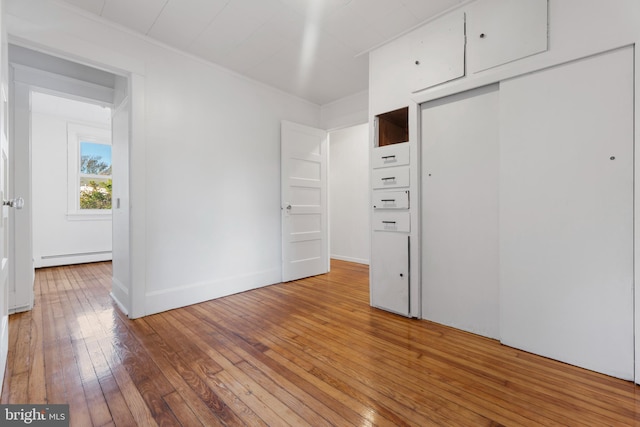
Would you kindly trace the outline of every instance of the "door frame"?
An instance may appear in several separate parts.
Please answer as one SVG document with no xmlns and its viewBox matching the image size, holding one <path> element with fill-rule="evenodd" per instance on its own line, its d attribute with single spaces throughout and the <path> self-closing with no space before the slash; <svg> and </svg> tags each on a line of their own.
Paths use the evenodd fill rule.
<svg viewBox="0 0 640 427">
<path fill-rule="evenodd" d="M 129 240 L 121 243 L 130 248 L 129 255 L 121 261 L 128 263 L 128 281 L 126 285 L 125 299 L 114 297 L 114 292 L 111 293 L 121 310 L 131 318 L 141 317 L 146 314 L 144 300 L 146 292 L 146 230 L 145 225 L 146 213 L 145 196 L 146 188 L 145 173 L 146 167 L 144 122 L 145 118 L 144 98 L 145 90 L 145 75 L 141 72 L 145 67 L 141 61 L 130 58 L 119 57 L 115 64 L 108 64 L 95 52 L 86 52 L 74 53 L 68 50 L 62 51 L 52 46 L 47 46 L 20 38 L 16 38 L 9 34 L 8 39 L 9 43 L 91 67 L 101 69 L 126 79 L 128 93 L 130 98 L 128 156 L 128 167 L 130 172 L 129 187 L 129 203 L 127 209 L 129 231 L 123 235 L 116 230 L 111 231 L 113 236 L 119 236 Z M 24 239 L 32 240 L 31 218 L 28 225 L 15 230 L 15 234 Z M 29 153 L 29 181 L 27 185 L 31 186 L 31 162 Z M 11 112 L 15 106 L 9 105 Z M 25 204 L 32 202 L 25 199 Z"/>
</svg>

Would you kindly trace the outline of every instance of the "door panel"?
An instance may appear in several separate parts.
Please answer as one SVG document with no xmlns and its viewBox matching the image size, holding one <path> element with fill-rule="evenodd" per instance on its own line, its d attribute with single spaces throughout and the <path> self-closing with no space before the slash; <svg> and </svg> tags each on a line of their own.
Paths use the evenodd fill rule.
<svg viewBox="0 0 640 427">
<path fill-rule="evenodd" d="M 422 314 L 423 318 L 489 337 L 499 338 L 498 282 L 498 141 L 499 134 L 498 115 L 498 86 L 492 85 L 427 103 L 422 106 L 421 120 L 422 160 Z"/>
<path fill-rule="evenodd" d="M 375 231 L 372 236 L 371 271 L 372 276 L 371 297 L 371 305 L 403 315 L 407 316 L 410 308 L 409 291 L 409 255 L 409 234 L 390 231 Z"/>
<path fill-rule="evenodd" d="M 500 328 L 503 343 L 589 369 L 626 379 L 632 379 L 634 366 L 633 333 L 633 156 L 634 107 L 633 48 L 626 48 L 556 67 L 501 83 L 500 96 L 501 123 L 500 178 Z"/>
<path fill-rule="evenodd" d="M 1 209 L 0 232 L 0 375 L 0 391 L 2 388 L 8 352 L 9 319 L 8 312 L 8 294 L 9 258 L 10 254 L 9 247 L 9 218 L 8 207 L 3 204 Z M 0 101 L 0 202 L 8 198 L 9 180 L 9 153 L 8 140 L 9 134 L 8 119 L 9 115 L 8 102 L 8 54 L 6 33 L 3 24 L 0 30 L 0 90 L 1 94 Z M 4 12 L 2 2 L 0 2 L 0 17 Z"/>
<path fill-rule="evenodd" d="M 283 281 L 289 281 L 329 272 L 328 262 L 327 179 L 327 135 L 325 131 L 289 122 L 283 121 L 281 129 L 281 162 L 282 252 L 283 261 L 282 268 Z"/>
<path fill-rule="evenodd" d="M 131 312 L 131 260 L 130 233 L 129 164 L 129 150 L 130 118 L 131 102 L 125 91 L 127 80 L 123 77 L 116 77 L 122 82 L 119 92 L 123 98 L 112 110 L 112 147 L 113 163 L 119 166 L 113 169 L 112 240 L 112 295 L 123 311 L 128 314 Z"/>
</svg>

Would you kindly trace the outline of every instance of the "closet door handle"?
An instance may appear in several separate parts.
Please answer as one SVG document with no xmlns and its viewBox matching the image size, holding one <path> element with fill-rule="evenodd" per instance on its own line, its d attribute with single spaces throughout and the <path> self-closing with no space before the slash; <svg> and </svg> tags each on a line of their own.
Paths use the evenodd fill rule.
<svg viewBox="0 0 640 427">
<path fill-rule="evenodd" d="M 381 199 L 382 202 L 394 202 L 397 200 L 393 199 Z"/>
<path fill-rule="evenodd" d="M 383 224 L 396 224 L 396 221 L 382 221 Z"/>
<path fill-rule="evenodd" d="M 390 159 L 394 159 L 397 157 L 394 155 L 390 155 L 386 156 L 382 156 L 381 158 L 384 160 Z"/>
<path fill-rule="evenodd" d="M 397 178 L 395 177 L 384 177 L 386 178 L 381 178 L 382 181 L 394 180 Z"/>
</svg>

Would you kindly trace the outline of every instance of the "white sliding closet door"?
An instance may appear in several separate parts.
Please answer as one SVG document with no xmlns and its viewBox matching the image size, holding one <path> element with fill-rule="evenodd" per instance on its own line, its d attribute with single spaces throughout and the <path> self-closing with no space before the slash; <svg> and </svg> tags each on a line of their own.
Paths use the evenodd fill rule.
<svg viewBox="0 0 640 427">
<path fill-rule="evenodd" d="M 634 53 L 632 48 L 624 48 L 503 82 L 500 89 L 500 335 L 503 343 L 589 369 L 629 380 L 633 378 L 634 360 L 633 335 L 633 210 Z"/>
<path fill-rule="evenodd" d="M 422 314 L 423 318 L 489 337 L 499 338 L 498 281 L 498 174 L 499 164 L 498 85 L 492 85 L 423 104 L 421 115 L 422 173 Z"/>
</svg>

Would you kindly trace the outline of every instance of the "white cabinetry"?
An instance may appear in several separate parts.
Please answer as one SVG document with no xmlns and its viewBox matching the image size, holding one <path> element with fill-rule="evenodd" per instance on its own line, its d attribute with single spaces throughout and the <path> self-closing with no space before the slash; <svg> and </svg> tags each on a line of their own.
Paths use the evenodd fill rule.
<svg viewBox="0 0 640 427">
<path fill-rule="evenodd" d="M 409 166 L 397 166 L 397 167 L 381 169 L 374 169 L 372 173 L 372 184 L 374 189 L 395 188 L 408 187 L 410 182 Z"/>
<path fill-rule="evenodd" d="M 371 267 L 372 271 L 371 284 L 371 304 L 376 307 L 407 316 L 409 312 L 409 246 L 410 242 L 408 233 L 403 233 L 384 231 L 373 231 L 372 242 Z"/>
<path fill-rule="evenodd" d="M 481 0 L 471 4 L 467 13 L 467 65 L 469 73 L 474 73 L 545 51 L 547 47 L 547 0 Z"/>
<path fill-rule="evenodd" d="M 624 379 L 632 379 L 634 372 L 634 310 L 633 299 L 634 277 L 634 54 L 632 46 L 522 76 L 500 84 L 501 129 L 500 158 L 500 337 L 505 344 Z"/>
<path fill-rule="evenodd" d="M 465 76 L 465 16 L 463 12 L 457 12 L 430 23 L 414 31 L 411 36 L 413 40 L 412 47 L 412 62 L 413 71 L 410 77 L 411 81 L 411 90 L 415 92 L 461 77 Z"/>
<path fill-rule="evenodd" d="M 408 109 L 403 109 L 381 115 L 377 119 L 378 134 L 374 140 L 377 146 L 372 149 L 371 159 L 372 171 L 372 241 L 370 276 L 371 306 L 406 316 L 410 316 L 410 253 L 411 231 L 410 193 L 411 189 L 410 175 L 411 169 L 410 141 L 400 142 L 402 138 L 407 136 L 408 118 Z"/>
<path fill-rule="evenodd" d="M 422 316 L 426 319 L 492 338 L 499 338 L 498 283 L 498 208 L 499 131 L 498 116 L 499 95 L 497 85 L 490 85 L 423 104 L 421 111 L 421 164 L 422 168 L 421 209 Z"/>
</svg>

